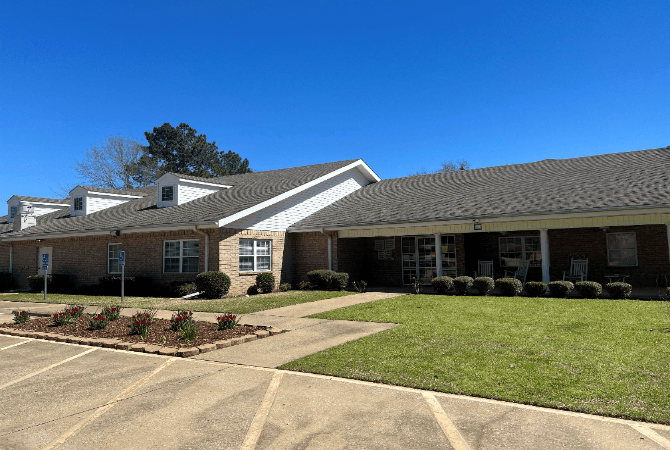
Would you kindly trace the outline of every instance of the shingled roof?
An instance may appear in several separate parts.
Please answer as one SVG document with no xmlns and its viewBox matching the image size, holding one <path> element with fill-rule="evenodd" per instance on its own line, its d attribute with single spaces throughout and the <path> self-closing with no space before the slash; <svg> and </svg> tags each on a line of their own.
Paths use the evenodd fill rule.
<svg viewBox="0 0 670 450">
<path fill-rule="evenodd" d="M 23 196 L 15 195 L 15 197 L 21 201 L 45 203 L 60 204 L 65 205 L 69 205 L 69 199 L 59 199 L 45 198 L 37 197 Z"/>
<path fill-rule="evenodd" d="M 36 217 L 37 225 L 18 232 L 13 232 L 13 224 L 7 222 L 7 216 L 0 218 L 0 239 L 67 232 L 75 232 L 137 227 L 165 226 L 189 223 L 211 223 L 245 210 L 353 163 L 359 160 L 347 160 L 337 162 L 214 178 L 189 177 L 194 180 L 233 186 L 183 204 L 164 208 L 157 208 L 156 186 L 141 188 L 120 192 L 144 197 L 83 216 L 69 216 L 69 208 Z"/>
<path fill-rule="evenodd" d="M 662 206 L 670 206 L 670 147 L 664 148 L 567 159 L 549 159 L 536 162 L 383 180 L 364 187 L 294 224 L 289 230 L 295 230 L 324 227 L 411 223 L 463 219 L 605 210 Z"/>
</svg>

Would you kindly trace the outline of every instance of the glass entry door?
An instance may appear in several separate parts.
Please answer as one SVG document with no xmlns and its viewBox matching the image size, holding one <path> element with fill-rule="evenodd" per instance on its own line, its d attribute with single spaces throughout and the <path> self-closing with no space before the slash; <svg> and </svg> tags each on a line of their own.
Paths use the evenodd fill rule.
<svg viewBox="0 0 670 450">
<path fill-rule="evenodd" d="M 437 276 L 436 262 L 435 237 L 412 237 L 402 237 L 403 267 L 403 284 L 411 284 L 413 276 L 423 282 L 429 282 Z"/>
</svg>

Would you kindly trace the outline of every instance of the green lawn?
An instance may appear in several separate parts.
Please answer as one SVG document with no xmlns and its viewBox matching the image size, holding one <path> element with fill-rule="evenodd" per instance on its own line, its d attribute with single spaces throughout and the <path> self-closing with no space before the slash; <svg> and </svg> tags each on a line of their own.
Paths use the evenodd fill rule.
<svg viewBox="0 0 670 450">
<path fill-rule="evenodd" d="M 287 364 L 281 368 L 502 400 L 596 414 L 670 424 L 670 337 L 667 305 L 659 301 L 551 299 L 409 295 L 343 308 L 312 316 L 317 318 L 400 323 L 399 327 L 332 348 Z"/>
<path fill-rule="evenodd" d="M 234 297 L 218 300 L 190 300 L 147 297 L 125 297 L 125 301 L 122 305 L 128 307 L 151 309 L 155 308 L 171 310 L 186 309 L 195 311 L 216 312 L 233 312 L 237 314 L 243 314 L 331 298 L 351 295 L 351 292 L 335 291 L 288 291 L 245 297 L 247 296 Z M 46 303 L 58 303 L 107 306 L 106 305 L 120 305 L 120 296 L 91 296 L 56 294 L 48 294 Z M 42 294 L 0 295 L 0 301 L 45 302 Z"/>
</svg>

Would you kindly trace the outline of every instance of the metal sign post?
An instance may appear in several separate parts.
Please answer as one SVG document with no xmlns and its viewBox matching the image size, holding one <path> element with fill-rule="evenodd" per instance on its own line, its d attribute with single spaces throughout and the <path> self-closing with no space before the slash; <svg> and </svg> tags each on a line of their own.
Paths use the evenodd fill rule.
<svg viewBox="0 0 670 450">
<path fill-rule="evenodd" d="M 44 300 L 48 299 L 47 298 L 47 284 L 48 274 L 49 258 L 49 254 L 42 254 L 42 268 L 44 271 Z"/>
<path fill-rule="evenodd" d="M 118 260 L 121 267 L 122 272 L 121 273 L 121 302 L 124 302 L 124 286 L 125 278 L 124 274 L 125 270 L 125 252 L 123 251 L 119 251 L 119 258 Z"/>
</svg>

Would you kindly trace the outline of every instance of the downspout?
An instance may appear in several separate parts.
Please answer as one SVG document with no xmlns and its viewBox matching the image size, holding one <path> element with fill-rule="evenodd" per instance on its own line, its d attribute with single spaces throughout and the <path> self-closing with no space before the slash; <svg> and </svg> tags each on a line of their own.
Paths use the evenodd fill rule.
<svg viewBox="0 0 670 450">
<path fill-rule="evenodd" d="M 197 225 L 193 225 L 193 231 L 198 234 L 203 235 L 205 238 L 205 255 L 204 272 L 208 272 L 209 249 L 209 237 L 208 233 L 198 230 Z"/>
<path fill-rule="evenodd" d="M 327 237 L 328 241 L 327 245 L 328 253 L 328 262 L 329 270 L 332 270 L 332 239 L 331 235 L 327 234 L 324 232 L 324 228 L 321 228 L 320 233 Z"/>
</svg>

